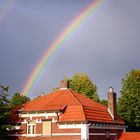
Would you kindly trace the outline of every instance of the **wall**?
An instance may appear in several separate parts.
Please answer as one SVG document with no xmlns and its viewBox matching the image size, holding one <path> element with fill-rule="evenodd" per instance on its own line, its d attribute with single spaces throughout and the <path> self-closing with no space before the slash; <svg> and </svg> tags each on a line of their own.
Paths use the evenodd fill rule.
<svg viewBox="0 0 140 140">
<path fill-rule="evenodd" d="M 8 140 L 40 140 L 81 140 L 81 130 L 79 124 L 73 124 L 69 126 L 71 127 L 63 128 L 70 125 L 62 125 L 64 126 L 61 128 L 59 128 L 59 126 L 57 122 L 58 117 L 56 113 L 47 113 L 46 115 L 45 113 L 43 117 L 43 114 L 27 114 L 21 115 L 22 120 L 21 118 L 20 130 L 14 131 L 15 133 L 8 137 Z M 42 133 L 42 120 L 44 120 L 44 119 L 48 120 L 52 120 L 51 127 L 52 135 L 50 136 L 43 136 Z M 27 135 L 27 124 L 29 120 L 35 120 L 36 122 L 36 134 Z M 74 128 L 75 127 L 77 128 Z"/>
<path fill-rule="evenodd" d="M 90 128 L 89 131 L 89 140 L 94 140 L 92 139 L 97 140 L 117 140 L 120 135 L 123 131 L 123 129 L 100 129 Z"/>
</svg>

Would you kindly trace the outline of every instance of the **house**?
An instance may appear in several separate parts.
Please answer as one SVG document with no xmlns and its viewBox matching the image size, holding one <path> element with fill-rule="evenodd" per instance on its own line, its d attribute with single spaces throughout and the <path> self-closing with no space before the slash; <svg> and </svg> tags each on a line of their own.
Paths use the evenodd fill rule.
<svg viewBox="0 0 140 140">
<path fill-rule="evenodd" d="M 20 140 L 78 140 L 117 140 L 122 133 L 125 129 L 124 121 L 117 115 L 116 102 L 116 93 L 114 93 L 113 88 L 110 88 L 108 95 L 108 107 L 101 105 L 101 104 L 83 96 L 68 88 L 68 83 L 61 80 L 61 87 L 60 89 L 49 94 L 40 96 L 25 104 L 21 107 L 16 110 L 15 113 L 17 117 L 14 117 L 13 126 L 8 138 L 11 140 L 19 139 Z"/>
</svg>

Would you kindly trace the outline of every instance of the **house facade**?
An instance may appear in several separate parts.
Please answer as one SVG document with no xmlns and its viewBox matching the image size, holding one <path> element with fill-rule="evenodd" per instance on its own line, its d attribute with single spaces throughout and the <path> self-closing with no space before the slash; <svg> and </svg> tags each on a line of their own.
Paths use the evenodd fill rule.
<svg viewBox="0 0 140 140">
<path fill-rule="evenodd" d="M 25 104 L 21 107 L 15 110 L 13 114 L 14 117 L 12 123 L 12 131 L 9 132 L 8 140 L 15 140 L 17 139 L 22 140 L 33 140 L 31 139 L 38 140 L 117 140 L 122 133 L 125 129 L 125 125 L 121 118 L 117 115 L 116 104 L 116 94 L 111 87 L 108 93 L 108 107 L 102 105 L 94 101 L 79 94 L 72 90 L 68 89 L 66 83 L 62 82 L 59 90 L 46 95 L 40 96 Z"/>
</svg>

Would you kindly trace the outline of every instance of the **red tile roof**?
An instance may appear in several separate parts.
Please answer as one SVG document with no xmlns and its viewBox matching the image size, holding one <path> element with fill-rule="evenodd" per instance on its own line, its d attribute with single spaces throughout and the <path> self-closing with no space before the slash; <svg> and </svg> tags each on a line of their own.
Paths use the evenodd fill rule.
<svg viewBox="0 0 140 140">
<path fill-rule="evenodd" d="M 123 133 L 122 133 L 121 137 L 117 140 L 140 140 L 140 132 L 125 132 Z"/>
<path fill-rule="evenodd" d="M 108 108 L 105 106 L 101 105 L 101 104 L 96 102 L 77 93 L 72 90 L 67 89 L 65 90 L 59 90 L 54 92 L 47 95 L 41 96 L 31 101 L 24 105 L 24 106 L 22 109 L 23 112 L 34 111 L 45 111 L 62 110 L 65 108 L 66 108 L 64 112 L 61 115 L 59 119 L 60 122 L 64 122 L 81 121 L 103 122 L 106 123 L 114 123 L 114 122 L 111 116 L 108 111 Z M 124 123 L 119 117 L 118 122 L 120 124 L 124 124 Z"/>
</svg>

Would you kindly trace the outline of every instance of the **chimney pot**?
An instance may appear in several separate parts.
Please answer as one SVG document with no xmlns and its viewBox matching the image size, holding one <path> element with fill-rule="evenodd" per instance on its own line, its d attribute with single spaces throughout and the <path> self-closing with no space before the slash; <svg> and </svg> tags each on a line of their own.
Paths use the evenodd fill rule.
<svg viewBox="0 0 140 140">
<path fill-rule="evenodd" d="M 61 80 L 63 81 L 60 81 L 60 90 L 67 89 L 69 88 L 69 81 L 65 80 Z"/>
<path fill-rule="evenodd" d="M 114 92 L 114 91 L 113 87 L 110 87 L 109 90 L 109 92 Z"/>
</svg>

